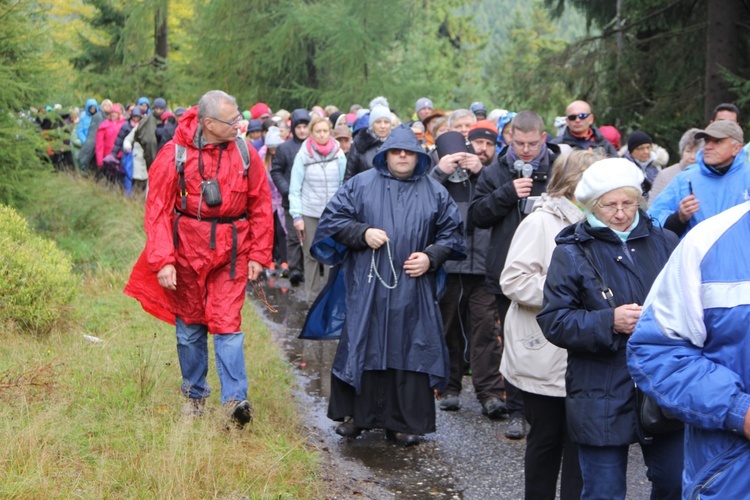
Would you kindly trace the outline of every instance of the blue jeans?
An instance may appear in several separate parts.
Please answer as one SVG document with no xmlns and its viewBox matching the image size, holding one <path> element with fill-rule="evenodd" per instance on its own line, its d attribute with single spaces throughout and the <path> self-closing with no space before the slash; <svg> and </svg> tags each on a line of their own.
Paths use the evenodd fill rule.
<svg viewBox="0 0 750 500">
<path fill-rule="evenodd" d="M 626 480 L 629 446 L 591 446 L 579 444 L 579 460 L 584 484 L 581 499 L 625 499 L 627 486 Z M 651 500 L 681 500 L 682 486 L 683 456 L 684 437 L 683 430 L 675 432 L 655 435 L 651 444 L 640 444 L 647 470 L 647 477 L 652 482 Z"/>
<path fill-rule="evenodd" d="M 189 398 L 199 399 L 209 397 L 211 389 L 206 380 L 208 369 L 208 333 L 207 326 L 198 324 L 187 325 L 180 318 L 176 318 L 176 328 L 177 348 L 183 381 L 181 388 L 183 395 Z M 230 401 L 241 401 L 246 399 L 248 386 L 243 349 L 244 336 L 242 332 L 226 334 L 219 334 L 213 335 L 217 371 L 221 387 L 221 404 Z"/>
</svg>

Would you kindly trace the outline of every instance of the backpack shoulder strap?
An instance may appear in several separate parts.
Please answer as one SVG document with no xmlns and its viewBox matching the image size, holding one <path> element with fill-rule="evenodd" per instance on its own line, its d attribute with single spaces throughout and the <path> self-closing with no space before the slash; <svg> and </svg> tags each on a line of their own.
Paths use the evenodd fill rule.
<svg viewBox="0 0 750 500">
<path fill-rule="evenodd" d="M 179 177 L 181 201 L 181 209 L 185 211 L 187 202 L 187 194 L 184 171 L 184 167 L 186 162 L 187 153 L 187 149 L 183 146 L 175 142 L 175 165 L 177 173 Z"/>
<path fill-rule="evenodd" d="M 249 167 L 250 163 L 250 156 L 247 141 L 241 137 L 237 137 L 235 142 L 240 153 L 242 158 L 243 164 L 243 176 L 247 177 Z"/>
</svg>

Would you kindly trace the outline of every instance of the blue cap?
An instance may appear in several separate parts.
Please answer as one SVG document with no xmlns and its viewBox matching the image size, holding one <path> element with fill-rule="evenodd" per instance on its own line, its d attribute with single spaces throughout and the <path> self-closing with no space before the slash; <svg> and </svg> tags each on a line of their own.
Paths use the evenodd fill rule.
<svg viewBox="0 0 750 500">
<path fill-rule="evenodd" d="M 485 106 L 482 102 L 476 101 L 478 102 L 473 102 L 470 107 L 470 110 L 475 114 L 478 112 L 482 112 L 486 115 L 487 114 L 487 110 Z"/>
</svg>

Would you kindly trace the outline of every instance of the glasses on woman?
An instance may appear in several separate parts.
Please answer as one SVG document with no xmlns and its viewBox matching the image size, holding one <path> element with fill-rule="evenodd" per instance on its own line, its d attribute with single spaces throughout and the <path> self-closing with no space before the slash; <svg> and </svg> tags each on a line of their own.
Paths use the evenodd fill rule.
<svg viewBox="0 0 750 500">
<path fill-rule="evenodd" d="M 603 213 L 607 215 L 614 215 L 621 210 L 626 213 L 630 213 L 635 211 L 638 207 L 638 203 L 624 203 L 620 205 L 614 204 L 598 205 L 599 210 Z"/>
</svg>

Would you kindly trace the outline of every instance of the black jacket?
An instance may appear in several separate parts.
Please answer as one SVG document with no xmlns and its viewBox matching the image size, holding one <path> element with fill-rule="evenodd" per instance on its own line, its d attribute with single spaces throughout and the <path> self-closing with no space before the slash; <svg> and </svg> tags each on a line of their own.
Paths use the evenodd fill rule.
<svg viewBox="0 0 750 500">
<path fill-rule="evenodd" d="M 290 180 L 293 164 L 296 156 L 304 141 L 296 136 L 295 129 L 298 124 L 310 122 L 310 116 L 307 110 L 303 109 L 296 109 L 291 116 L 291 122 L 292 138 L 279 146 L 273 158 L 270 174 L 274 184 L 282 196 L 282 207 L 289 209 L 289 198 Z"/>
<path fill-rule="evenodd" d="M 640 220 L 629 236 L 626 244 L 607 227 L 594 228 L 587 221 L 566 227 L 556 238 L 557 245 L 552 256 L 545 282 L 543 308 L 537 318 L 546 339 L 569 352 L 566 376 L 566 406 L 569 431 L 573 442 L 596 446 L 617 446 L 635 442 L 638 436 L 635 411 L 634 386 L 626 365 L 626 348 L 628 336 L 613 332 L 614 310 L 602 296 L 600 283 L 581 247 L 588 247 L 595 266 L 612 292 L 616 306 L 635 303 L 642 305 L 656 277 L 666 263 L 678 240 L 674 233 L 655 226 L 645 212 L 640 212 Z"/>
<path fill-rule="evenodd" d="M 491 228 L 490 242 L 486 262 L 486 272 L 488 291 L 497 295 L 503 294 L 498 281 L 503 268 L 512 238 L 524 215 L 521 213 L 519 200 L 512 181 L 518 176 L 508 158 L 506 149 L 501 152 L 497 161 L 483 169 L 479 177 L 469 211 L 468 217 L 477 228 Z M 533 177 L 532 196 L 538 196 L 545 192 L 551 166 L 559 154 L 559 148 L 552 144 L 547 144 L 547 157 L 543 159 Z"/>
<path fill-rule="evenodd" d="M 466 181 L 459 183 L 451 182 L 448 175 L 435 166 L 429 175 L 444 186 L 457 205 L 464 223 L 464 234 L 466 245 L 466 260 L 460 261 L 451 260 L 444 263 L 443 268 L 449 273 L 469 274 L 482 276 L 486 274 L 486 267 L 485 262 L 490 242 L 491 230 L 477 228 L 468 218 L 470 204 L 479 176 L 471 174 Z"/>
<path fill-rule="evenodd" d="M 122 150 L 124 140 L 127 136 L 132 130 L 132 126 L 130 120 L 126 120 L 123 124 L 119 131 L 117 136 L 111 153 L 113 157 L 117 158 L 118 153 Z"/>
<path fill-rule="evenodd" d="M 159 138 L 157 149 L 157 152 L 168 142 L 173 138 L 178 124 L 176 118 L 170 116 L 163 124 L 160 132 L 158 127 L 157 130 L 157 135 Z"/>
<path fill-rule="evenodd" d="M 344 183 L 352 177 L 373 167 L 373 159 L 383 143 L 378 139 L 367 129 L 364 129 L 355 135 L 347 160 L 347 164 L 344 177 Z"/>
<path fill-rule="evenodd" d="M 555 144 L 565 144 L 576 150 L 588 149 L 592 147 L 597 148 L 603 148 L 608 157 L 616 158 L 620 156 L 617 151 L 611 143 L 605 138 L 601 134 L 595 126 L 590 126 L 593 133 L 593 140 L 582 140 L 572 135 L 567 127 L 566 127 L 562 136 L 554 138 L 551 142 Z"/>
</svg>

